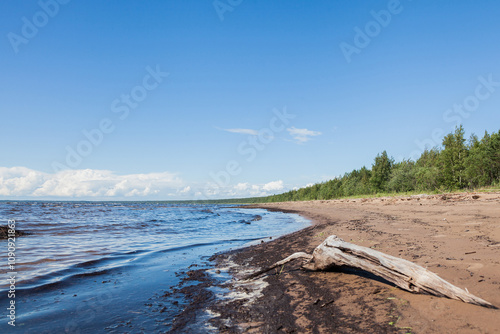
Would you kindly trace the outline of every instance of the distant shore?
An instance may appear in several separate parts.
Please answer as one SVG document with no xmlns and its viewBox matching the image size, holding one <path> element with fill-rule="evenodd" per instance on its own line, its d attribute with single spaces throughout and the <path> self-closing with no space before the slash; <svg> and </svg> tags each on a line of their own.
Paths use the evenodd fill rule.
<svg viewBox="0 0 500 334">
<path fill-rule="evenodd" d="M 215 259 L 221 268 L 229 266 L 234 276 L 238 277 L 245 273 L 268 265 L 297 251 L 310 252 L 329 235 L 335 234 L 347 241 L 412 261 L 436 273 L 443 278 L 500 307 L 500 193 L 457 193 L 441 195 L 419 195 L 415 196 L 260 204 L 246 207 L 297 213 L 314 221 L 312 226 L 270 242 L 218 255 Z M 437 333 L 475 332 L 498 333 L 500 326 L 500 310 L 487 309 L 448 299 L 405 292 L 367 273 L 349 269 L 327 272 L 307 272 L 300 269 L 300 263 L 291 263 L 277 271 L 272 271 L 256 285 L 232 285 L 239 297 L 229 301 L 209 300 L 199 304 L 216 315 L 211 324 L 222 333 L 303 333 L 308 332 Z"/>
</svg>

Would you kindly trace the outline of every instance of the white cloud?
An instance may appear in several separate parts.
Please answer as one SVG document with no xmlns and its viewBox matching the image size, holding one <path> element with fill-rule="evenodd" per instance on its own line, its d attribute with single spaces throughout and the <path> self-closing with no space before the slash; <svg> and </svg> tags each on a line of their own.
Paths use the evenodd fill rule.
<svg viewBox="0 0 500 334">
<path fill-rule="evenodd" d="M 234 128 L 236 129 L 222 129 L 225 131 L 233 133 L 244 134 L 257 136 L 260 133 L 256 130 L 250 129 Z"/>
<path fill-rule="evenodd" d="M 191 187 L 190 186 L 186 186 L 185 188 L 180 191 L 180 193 L 187 193 L 191 191 Z"/>
<path fill-rule="evenodd" d="M 244 184 L 243 182 L 231 185 L 219 185 L 213 182 L 209 182 L 203 185 L 203 184 L 198 185 L 198 189 L 202 190 L 194 193 L 194 199 L 212 199 L 235 198 L 256 197 L 273 195 L 282 191 L 286 191 L 284 184 L 282 180 L 278 180 L 262 184 L 254 184 L 246 182 Z"/>
<path fill-rule="evenodd" d="M 22 167 L 18 167 L 8 168 L 0 167 L 0 196 L 16 195 L 31 192 L 36 190 L 36 185 L 43 183 L 46 179 L 46 174 L 42 173 Z"/>
<path fill-rule="evenodd" d="M 297 143 L 301 144 L 306 142 L 310 140 L 312 136 L 318 136 L 322 134 L 321 132 L 309 130 L 307 129 L 300 129 L 294 127 L 288 128 L 286 129 L 289 133 Z"/>
<path fill-rule="evenodd" d="M 118 175 L 111 171 L 86 169 L 82 170 L 66 170 L 53 174 L 45 173 L 23 167 L 14 167 L 10 168 L 0 167 L 0 195 L 9 197 L 16 196 L 41 198 L 42 197 L 75 197 L 79 198 L 86 197 L 141 197 L 163 193 L 168 190 L 176 190 L 183 187 L 182 180 L 174 174 L 169 172 L 140 174 Z"/>
<path fill-rule="evenodd" d="M 248 192 L 246 196 L 251 196 L 255 197 L 264 196 L 268 194 L 263 191 L 262 191 L 260 186 L 256 185 L 252 185 Z"/>
<path fill-rule="evenodd" d="M 284 187 L 282 179 L 277 181 L 273 181 L 266 184 L 262 187 L 263 190 L 268 191 L 273 191 L 282 190 Z"/>
<path fill-rule="evenodd" d="M 265 184 L 261 184 L 239 183 L 235 185 L 229 186 L 219 186 L 214 183 L 210 183 L 205 186 L 204 195 L 209 198 L 236 198 L 251 197 L 266 196 L 271 195 L 279 191 L 284 189 L 284 185 L 282 179 L 277 181 L 273 181 Z M 203 193 L 199 192 L 195 194 L 196 197 L 201 198 Z"/>
<path fill-rule="evenodd" d="M 249 188 L 249 184 L 247 183 L 238 183 L 235 187 L 234 185 L 235 190 L 240 191 L 244 191 L 248 189 Z"/>
</svg>

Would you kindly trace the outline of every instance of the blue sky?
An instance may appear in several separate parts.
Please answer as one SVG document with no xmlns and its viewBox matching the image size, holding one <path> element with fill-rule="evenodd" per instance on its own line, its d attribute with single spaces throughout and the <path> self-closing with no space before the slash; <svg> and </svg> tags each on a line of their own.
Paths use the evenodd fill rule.
<svg viewBox="0 0 500 334">
<path fill-rule="evenodd" d="M 500 130 L 500 24 L 500 3 L 496 1 L 283 1 L 256 0 L 184 1 L 23 1 L 7 0 L 0 2 L 0 114 L 0 199 L 176 199 L 241 197 L 271 194 L 329 179 L 364 165 L 370 166 L 378 152 L 385 150 L 397 160 L 418 156 L 424 144 L 435 145 L 460 122 L 469 134 Z"/>
</svg>

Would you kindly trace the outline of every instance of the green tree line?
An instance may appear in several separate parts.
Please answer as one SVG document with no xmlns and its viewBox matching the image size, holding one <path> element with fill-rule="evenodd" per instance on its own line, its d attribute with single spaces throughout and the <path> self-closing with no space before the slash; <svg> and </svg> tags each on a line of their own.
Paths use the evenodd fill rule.
<svg viewBox="0 0 500 334">
<path fill-rule="evenodd" d="M 416 161 L 408 160 L 396 162 L 384 151 L 376 156 L 370 170 L 365 167 L 354 170 L 334 179 L 307 187 L 268 197 L 247 199 L 248 202 L 266 202 L 312 200 L 324 200 L 361 195 L 370 195 L 380 193 L 393 193 L 429 191 L 450 191 L 462 189 L 472 189 L 482 187 L 499 185 L 500 179 L 500 132 L 491 134 L 485 133 L 482 139 L 473 134 L 467 142 L 463 128 L 460 124 L 455 131 L 445 136 L 442 143 L 442 147 L 437 147 L 424 151 Z"/>
</svg>

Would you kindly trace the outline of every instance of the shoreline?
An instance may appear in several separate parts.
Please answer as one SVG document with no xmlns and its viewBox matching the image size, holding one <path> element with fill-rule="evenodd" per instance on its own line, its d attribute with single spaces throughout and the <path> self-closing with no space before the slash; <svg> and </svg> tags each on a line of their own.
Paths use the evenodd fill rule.
<svg viewBox="0 0 500 334">
<path fill-rule="evenodd" d="M 280 260 L 294 252 L 304 251 L 309 253 L 329 235 L 335 234 L 347 241 L 363 246 L 371 247 L 388 254 L 409 260 L 427 268 L 446 280 L 500 307 L 500 193 L 458 193 L 439 195 L 425 195 L 320 201 L 271 203 L 244 206 L 246 208 L 257 208 L 298 214 L 312 221 L 311 226 L 269 242 L 213 256 L 216 268 L 226 268 L 231 275 L 238 277 Z M 463 332 L 494 333 L 500 331 L 500 310 L 491 310 L 453 300 L 406 292 L 366 272 L 343 268 L 326 272 L 308 272 L 300 269 L 300 261 L 296 261 L 275 272 L 271 271 L 263 277 L 258 288 L 232 282 L 223 286 L 240 293 L 239 298 L 220 300 L 213 296 L 193 304 L 189 312 L 208 310 L 212 313 L 211 326 L 216 331 L 224 333 L 266 333 L 337 332 L 341 333 L 362 332 L 391 333 L 449 333 Z M 252 292 L 260 289 L 260 295 L 252 297 Z"/>
</svg>

